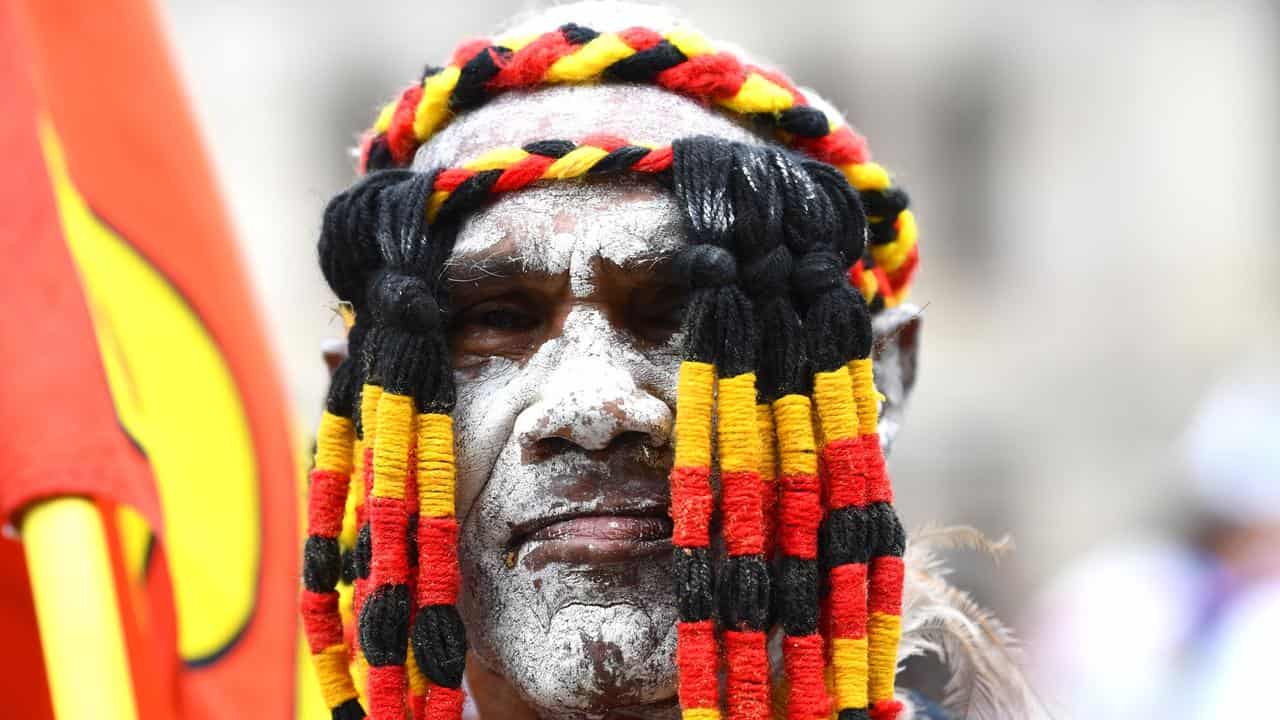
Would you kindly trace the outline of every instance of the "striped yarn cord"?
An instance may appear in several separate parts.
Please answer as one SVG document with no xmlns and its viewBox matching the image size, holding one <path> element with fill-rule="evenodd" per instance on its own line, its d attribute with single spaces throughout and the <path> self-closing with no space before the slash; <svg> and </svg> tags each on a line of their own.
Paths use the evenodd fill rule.
<svg viewBox="0 0 1280 720">
<path fill-rule="evenodd" d="M 823 440 L 822 455 L 827 491 L 827 512 L 824 547 L 828 572 L 827 618 L 835 702 L 840 720 L 853 720 L 866 715 L 868 703 L 867 636 L 867 594 L 866 489 L 860 466 L 857 417 L 847 368 L 841 367 L 835 370 L 818 372 L 814 377 L 814 399 Z"/>
<path fill-rule="evenodd" d="M 773 406 L 781 475 L 778 505 L 778 547 L 780 554 L 780 611 L 784 631 L 783 650 L 784 668 L 789 687 L 786 716 L 794 720 L 818 720 L 830 717 L 831 704 L 824 681 L 825 643 L 818 625 L 818 531 L 823 515 L 822 501 L 810 398 L 806 395 L 790 394 L 774 401 Z"/>
<path fill-rule="evenodd" d="M 372 384 L 365 384 L 364 394 L 377 394 L 373 448 L 373 481 L 371 495 L 367 502 L 372 555 L 369 582 L 370 590 L 364 600 L 359 626 L 362 649 L 369 666 L 367 694 L 372 720 L 397 720 L 405 716 L 405 703 L 408 686 L 405 664 L 409 618 L 408 514 L 405 506 L 407 466 L 414 421 L 412 398 L 391 392 Z"/>
<path fill-rule="evenodd" d="M 857 413 L 859 438 L 865 481 L 871 552 L 868 583 L 868 681 L 871 718 L 875 720 L 894 720 L 901 709 L 901 704 L 894 700 L 894 682 L 901 629 L 902 590 L 904 570 L 902 558 L 905 547 L 905 536 L 892 505 L 892 489 L 886 470 L 878 432 L 878 397 L 873 378 L 873 362 L 869 357 L 852 361 L 848 366 Z"/>
<path fill-rule="evenodd" d="M 305 633 L 321 689 L 323 700 L 336 720 L 358 719 L 364 716 L 350 672 L 337 588 L 341 573 L 339 541 L 351 476 L 354 433 L 351 419 L 334 414 L 326 410 L 322 417 L 316 441 L 317 445 L 314 469 L 310 472 L 310 489 L 308 499 L 308 536 L 304 552 L 304 585 L 301 602 Z"/>
<path fill-rule="evenodd" d="M 709 363 L 685 360 L 679 370 L 675 427 L 676 440 L 674 465 L 670 474 L 671 514 L 673 521 L 674 569 L 678 607 L 676 662 L 680 703 L 683 720 L 719 720 L 719 688 L 717 674 L 719 647 L 715 636 L 713 582 L 710 555 L 710 523 L 714 500 L 710 483 L 712 416 L 715 388 L 715 368 Z"/>
<path fill-rule="evenodd" d="M 733 113 L 772 122 L 780 142 L 839 169 L 853 187 L 862 193 L 870 211 L 874 205 L 887 211 L 872 221 L 873 238 L 864 270 L 869 272 L 873 261 L 880 273 L 852 280 L 873 305 L 894 306 L 904 300 L 919 262 L 914 219 L 905 208 L 905 194 L 893 189 L 887 171 L 872 161 L 865 141 L 847 125 L 830 119 L 781 74 L 744 63 L 730 53 L 716 50 L 705 38 L 684 27 L 661 33 L 644 28 L 602 33 L 577 25 L 569 24 L 534 37 L 468 42 L 458 48 L 446 68 L 429 68 L 422 79 L 385 105 L 361 146 L 360 172 L 410 165 L 415 151 L 458 114 L 484 104 L 488 99 L 507 91 L 559 84 L 582 84 L 603 81 L 653 84 L 676 93 L 706 101 Z M 888 198 L 877 206 L 877 196 Z"/>
<path fill-rule="evenodd" d="M 462 688 L 463 658 L 456 648 L 444 647 L 437 641 L 440 631 L 461 633 L 461 622 L 455 610 L 460 584 L 457 550 L 458 526 L 455 514 L 456 469 L 452 417 L 443 413 L 423 413 L 418 416 L 416 465 L 417 491 L 416 501 L 420 516 L 417 528 L 418 578 L 413 650 L 409 658 L 424 674 L 426 695 L 421 713 L 414 716 L 428 720 L 454 720 L 461 716 L 464 698 Z"/>
<path fill-rule="evenodd" d="M 760 459 L 760 441 L 756 417 L 756 374 L 748 372 L 718 379 L 716 412 L 721 495 L 722 532 L 727 552 L 724 585 L 724 648 L 727 667 L 726 688 L 728 717 L 732 720 L 767 720 L 770 712 L 770 694 L 766 638 L 768 602 L 768 573 L 764 561 L 764 529 Z"/>
</svg>

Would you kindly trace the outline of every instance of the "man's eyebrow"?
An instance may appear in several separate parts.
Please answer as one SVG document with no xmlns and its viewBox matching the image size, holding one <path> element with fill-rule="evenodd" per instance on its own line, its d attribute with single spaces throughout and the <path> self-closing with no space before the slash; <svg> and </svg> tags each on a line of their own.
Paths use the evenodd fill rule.
<svg viewBox="0 0 1280 720">
<path fill-rule="evenodd" d="M 548 273 L 544 269 L 531 266 L 528 256 L 523 254 L 502 252 L 480 255 L 464 255 L 460 257 L 451 257 L 446 261 L 444 269 L 445 279 L 451 283 L 471 283 L 489 280 L 508 279 L 518 276 L 544 276 Z"/>
<path fill-rule="evenodd" d="M 618 266 L 624 270 L 651 270 L 659 266 L 670 263 L 678 252 L 680 248 L 654 248 L 625 258 Z"/>
</svg>

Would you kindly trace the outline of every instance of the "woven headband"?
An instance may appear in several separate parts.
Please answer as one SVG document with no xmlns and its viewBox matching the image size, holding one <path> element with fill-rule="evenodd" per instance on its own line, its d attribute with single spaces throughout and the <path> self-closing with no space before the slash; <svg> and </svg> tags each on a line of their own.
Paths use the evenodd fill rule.
<svg viewBox="0 0 1280 720">
<path fill-rule="evenodd" d="M 605 33 L 568 23 L 545 34 L 496 41 L 474 40 L 460 45 L 445 68 L 427 67 L 420 82 L 403 90 L 396 99 L 386 104 L 361 144 L 359 167 L 361 172 L 411 165 L 416 150 L 444 127 L 455 115 L 478 107 L 501 92 L 561 84 L 585 84 L 603 81 L 651 84 L 771 125 L 779 142 L 840 170 L 861 196 L 867 210 L 871 239 L 866 254 L 850 269 L 856 286 L 868 297 L 873 311 L 900 304 L 907 296 L 919 262 L 916 225 L 904 190 L 894 187 L 886 170 L 871 160 L 866 141 L 847 125 L 818 109 L 782 74 L 744 63 L 730 53 L 715 50 L 707 40 L 688 28 L 679 27 L 660 33 L 643 27 Z"/>
</svg>

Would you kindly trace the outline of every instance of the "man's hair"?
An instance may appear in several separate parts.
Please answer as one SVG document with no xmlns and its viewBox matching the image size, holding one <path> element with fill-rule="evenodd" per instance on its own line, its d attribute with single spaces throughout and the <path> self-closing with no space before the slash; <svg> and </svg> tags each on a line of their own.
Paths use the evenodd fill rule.
<svg viewBox="0 0 1280 720">
<path fill-rule="evenodd" d="M 319 244 L 322 269 L 332 289 L 353 311 L 348 358 L 335 371 L 318 435 L 304 564 L 303 617 L 327 703 L 336 719 L 363 718 L 362 695 L 376 719 L 405 717 L 406 699 L 416 718 L 459 718 L 466 638 L 455 604 L 459 587 L 452 420 L 455 397 L 446 333 L 449 299 L 443 270 L 465 216 L 498 195 L 539 183 L 635 173 L 650 176 L 674 195 L 689 242 L 673 260 L 673 273 L 688 290 L 676 403 L 674 468 L 670 471 L 674 590 L 679 614 L 676 657 L 681 707 L 687 720 L 720 717 L 720 655 L 727 666 L 724 705 L 731 718 L 768 718 L 772 707 L 766 632 L 781 624 L 788 718 L 828 718 L 833 701 L 841 719 L 897 716 L 894 691 L 905 537 L 895 512 L 877 428 L 879 399 L 872 380 L 872 312 L 903 300 L 916 265 L 915 227 L 906 199 L 847 124 L 815 107 L 787 79 L 718 50 L 685 26 L 603 32 L 567 23 L 537 36 L 465 43 L 444 68 L 432 68 L 385 108 L 361 148 L 362 180 L 329 203 Z M 407 170 L 417 150 L 453 117 L 506 90 L 600 81 L 648 83 L 696 98 L 757 123 L 778 137 L 778 145 L 754 145 L 702 136 L 658 146 L 607 135 L 535 141 L 427 172 Z M 347 646 L 338 587 L 353 584 L 354 644 Z M 712 558 L 712 517 L 718 500 L 725 560 Z"/>
</svg>

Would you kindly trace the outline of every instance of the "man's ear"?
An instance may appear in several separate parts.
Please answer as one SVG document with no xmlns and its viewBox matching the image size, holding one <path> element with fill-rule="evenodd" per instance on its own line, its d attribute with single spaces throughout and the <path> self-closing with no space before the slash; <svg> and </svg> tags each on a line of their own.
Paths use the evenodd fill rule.
<svg viewBox="0 0 1280 720">
<path fill-rule="evenodd" d="M 913 305 L 905 305 L 883 310 L 873 318 L 873 350 L 875 381 L 877 389 L 885 396 L 881 409 L 879 425 L 882 449 L 888 453 L 901 425 L 906 404 L 916 380 L 919 338 L 923 320 L 921 310 Z"/>
</svg>

